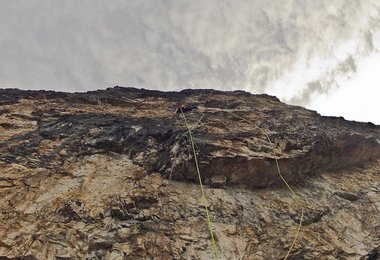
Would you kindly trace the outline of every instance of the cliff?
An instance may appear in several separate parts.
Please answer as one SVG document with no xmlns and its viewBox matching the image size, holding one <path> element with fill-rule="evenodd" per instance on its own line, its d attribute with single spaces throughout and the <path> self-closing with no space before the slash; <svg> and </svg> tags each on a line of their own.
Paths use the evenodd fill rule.
<svg viewBox="0 0 380 260">
<path fill-rule="evenodd" d="M 380 253 L 380 127 L 372 124 L 346 121 L 342 118 L 322 117 L 314 111 L 281 103 L 277 98 L 266 95 L 253 95 L 244 91 L 225 92 L 210 90 L 186 90 L 179 92 L 164 92 L 130 88 L 115 87 L 110 89 L 81 93 L 67 93 L 48 91 L 23 91 L 15 89 L 0 89 L 0 259 L 210 259 L 214 257 L 190 139 L 188 133 L 188 126 L 192 131 L 200 170 L 205 188 L 216 242 L 221 259 L 283 259 L 292 243 L 300 218 L 300 200 L 305 208 L 301 231 L 288 259 L 379 259 Z M 190 104 L 198 108 L 183 114 L 174 111 L 178 103 Z M 296 194 L 290 193 L 278 174 L 275 159 L 278 159 L 281 172 Z"/>
</svg>

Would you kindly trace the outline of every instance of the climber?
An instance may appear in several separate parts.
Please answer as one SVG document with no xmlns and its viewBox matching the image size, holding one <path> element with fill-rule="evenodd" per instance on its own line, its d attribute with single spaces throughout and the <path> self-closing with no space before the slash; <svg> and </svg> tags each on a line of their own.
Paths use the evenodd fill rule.
<svg viewBox="0 0 380 260">
<path fill-rule="evenodd" d="M 198 108 L 197 106 L 189 104 L 182 103 L 178 103 L 176 106 L 176 113 L 179 114 L 182 112 L 185 113 Z"/>
</svg>

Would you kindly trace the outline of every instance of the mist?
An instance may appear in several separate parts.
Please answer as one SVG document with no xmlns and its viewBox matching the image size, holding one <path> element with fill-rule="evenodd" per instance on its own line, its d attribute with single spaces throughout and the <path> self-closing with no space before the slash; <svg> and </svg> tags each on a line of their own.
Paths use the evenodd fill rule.
<svg viewBox="0 0 380 260">
<path fill-rule="evenodd" d="M 242 1 L 210 0 L 205 1 L 161 0 L 134 1 L 68 0 L 15 0 L 0 2 L 0 88 L 43 89 L 70 91 L 85 91 L 119 85 L 164 90 L 179 90 L 187 88 L 211 88 L 223 90 L 241 89 L 254 93 L 267 93 L 278 96 L 284 102 L 309 107 L 327 115 L 343 116 L 350 120 L 369 121 L 380 124 L 380 116 L 376 113 L 380 108 L 374 97 L 379 97 L 380 76 L 375 71 L 380 65 L 380 2 L 375 0 L 362 1 L 356 0 L 313 1 L 309 0 Z"/>
</svg>

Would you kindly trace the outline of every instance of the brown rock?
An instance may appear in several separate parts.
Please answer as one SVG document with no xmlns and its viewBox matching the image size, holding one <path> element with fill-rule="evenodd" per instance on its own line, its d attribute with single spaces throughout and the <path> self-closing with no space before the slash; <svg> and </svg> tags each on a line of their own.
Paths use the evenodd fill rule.
<svg viewBox="0 0 380 260">
<path fill-rule="evenodd" d="M 214 255 L 205 208 L 207 204 L 218 253 L 221 259 L 283 259 L 291 244 L 300 220 L 301 206 L 305 210 L 300 234 L 290 255 L 291 259 L 375 259 L 379 256 L 380 166 L 380 127 L 370 124 L 346 121 L 340 118 L 323 117 L 312 111 L 282 103 L 274 97 L 243 92 L 225 92 L 210 90 L 186 90 L 179 92 L 163 92 L 116 87 L 87 93 L 64 93 L 12 90 L 0 90 L 0 147 L 0 258 L 13 259 L 212 259 Z M 193 136 L 207 203 L 202 197 L 187 127 L 181 114 L 177 115 L 173 109 L 176 103 L 192 104 L 198 107 L 185 115 Z M 277 173 L 275 157 L 279 160 L 280 170 L 296 194 L 290 193 Z"/>
</svg>

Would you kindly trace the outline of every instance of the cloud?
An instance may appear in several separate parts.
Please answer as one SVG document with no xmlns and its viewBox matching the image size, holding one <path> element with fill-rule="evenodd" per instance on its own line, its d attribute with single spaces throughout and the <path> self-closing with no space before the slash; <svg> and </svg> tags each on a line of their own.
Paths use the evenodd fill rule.
<svg viewBox="0 0 380 260">
<path fill-rule="evenodd" d="M 15 87 L 27 89 L 51 89 L 71 91 L 82 91 L 116 85 L 122 85 L 167 90 L 177 90 L 185 88 L 214 88 L 227 90 L 242 89 L 254 92 L 267 92 L 280 96 L 284 101 L 307 105 L 315 94 L 327 94 L 337 87 L 335 77 L 350 77 L 354 74 L 359 60 L 376 52 L 378 39 L 377 32 L 380 22 L 380 4 L 375 0 L 362 1 L 358 0 L 294 0 L 272 1 L 263 0 L 247 1 L 210 0 L 206 1 L 163 0 L 131 1 L 117 0 L 112 1 L 92 0 L 75 1 L 41 0 L 15 0 L 0 2 L 0 87 Z"/>
<path fill-rule="evenodd" d="M 380 53 L 374 53 L 358 61 L 357 68 L 357 73 L 353 75 L 350 79 L 346 79 L 342 78 L 337 80 L 338 88 L 331 89 L 329 93 L 324 93 L 320 95 L 313 95 L 313 97 L 308 105 L 311 109 L 316 109 L 324 115 L 343 116 L 347 119 L 371 122 L 380 125 L 380 115 L 379 117 L 380 105 L 379 101 L 380 93 L 379 85 L 380 81 L 380 75 L 378 69 L 380 66 Z"/>
<path fill-rule="evenodd" d="M 333 87 L 341 87 L 336 81 L 340 78 L 350 79 L 357 71 L 357 66 L 356 61 L 350 54 L 347 58 L 341 61 L 334 66 L 333 69 L 327 71 L 327 72 L 318 74 L 318 79 L 307 83 L 304 86 L 304 88 L 301 87 L 298 93 L 286 101 L 292 104 L 296 104 L 306 106 L 312 101 L 311 98 L 317 94 L 328 94 Z"/>
</svg>

